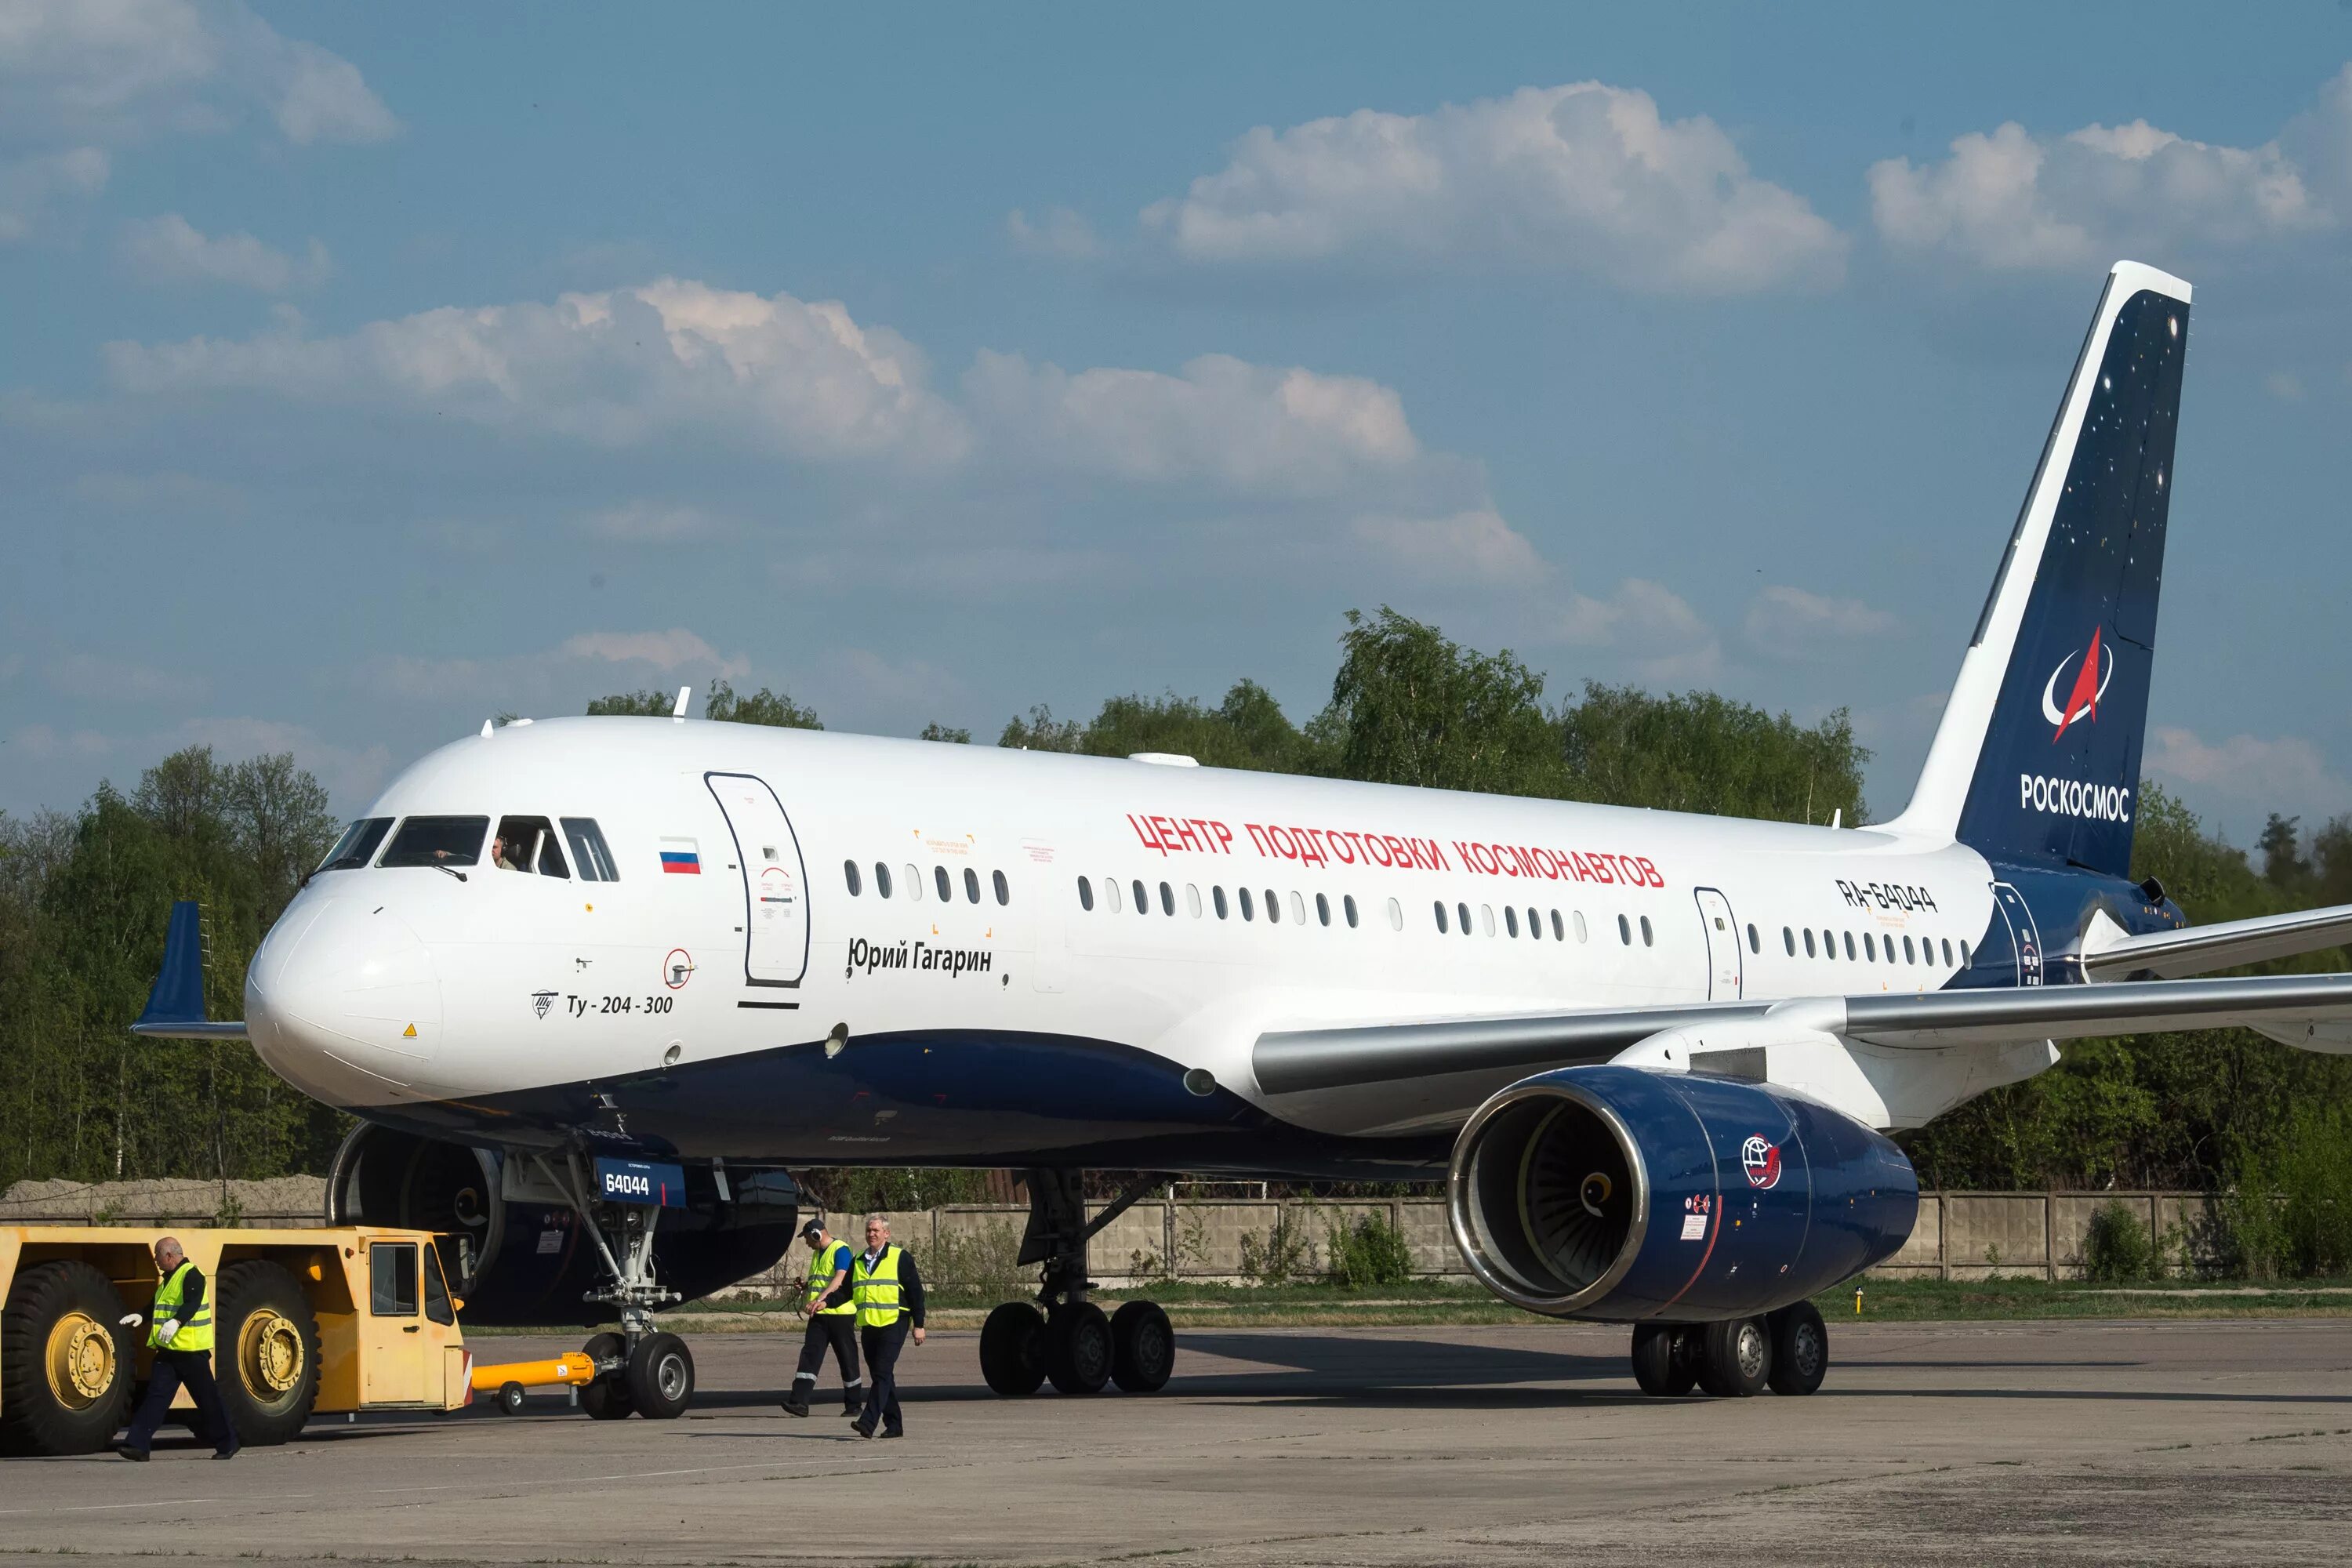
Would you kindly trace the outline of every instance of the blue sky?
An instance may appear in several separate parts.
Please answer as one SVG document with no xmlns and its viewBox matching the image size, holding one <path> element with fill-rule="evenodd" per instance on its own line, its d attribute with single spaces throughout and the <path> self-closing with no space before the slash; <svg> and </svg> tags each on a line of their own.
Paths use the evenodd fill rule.
<svg viewBox="0 0 2352 1568">
<path fill-rule="evenodd" d="M 2273 807 L 2315 818 L 2352 808 L 2352 667 L 2340 631 L 2348 554 L 2337 462 L 2352 398 L 2352 8 L 2285 5 L 2231 17 L 2151 5 L 1909 14 L 1723 7 L 1572 16 L 1562 8 L 1214 7 L 824 16 L 779 7 L 513 6 L 481 16 L 157 0 L 0 3 L 0 810 L 69 805 L 182 743 L 293 750 L 353 810 L 404 761 L 499 711 L 567 713 L 604 690 L 708 681 L 787 687 L 837 728 L 908 734 L 933 719 L 988 736 L 1034 702 L 1084 715 L 1108 694 L 1265 681 L 1301 720 L 1325 700 L 1344 609 L 1390 603 L 1481 647 L 1514 647 L 1566 692 L 1586 679 L 1716 689 L 1808 719 L 1845 705 L 1876 752 L 1870 798 L 1890 814 L 1906 795 L 2109 260 L 2130 254 L 2198 286 L 2148 766 L 2243 843 Z"/>
</svg>

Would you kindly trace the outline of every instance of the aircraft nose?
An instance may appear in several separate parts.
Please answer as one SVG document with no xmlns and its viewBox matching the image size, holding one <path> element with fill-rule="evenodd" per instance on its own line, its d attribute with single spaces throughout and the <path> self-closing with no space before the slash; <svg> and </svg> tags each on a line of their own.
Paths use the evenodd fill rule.
<svg viewBox="0 0 2352 1568">
<path fill-rule="evenodd" d="M 402 1090 L 430 1066 L 442 1029 L 441 987 L 429 951 L 404 920 L 373 900 L 332 895 L 299 900 L 273 929 L 247 972 L 246 1018 L 255 1050 L 271 1068 L 312 1097 L 342 1106 L 364 1106 L 408 1097 Z"/>
</svg>

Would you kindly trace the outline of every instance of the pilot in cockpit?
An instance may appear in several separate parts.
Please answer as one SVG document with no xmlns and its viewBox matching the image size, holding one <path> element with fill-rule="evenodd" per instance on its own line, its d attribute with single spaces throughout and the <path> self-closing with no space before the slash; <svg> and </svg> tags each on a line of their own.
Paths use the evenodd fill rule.
<svg viewBox="0 0 2352 1568">
<path fill-rule="evenodd" d="M 494 867 L 500 869 L 513 871 L 520 869 L 514 862 L 509 854 L 509 842 L 504 836 L 493 837 L 491 847 L 491 859 Z"/>
</svg>

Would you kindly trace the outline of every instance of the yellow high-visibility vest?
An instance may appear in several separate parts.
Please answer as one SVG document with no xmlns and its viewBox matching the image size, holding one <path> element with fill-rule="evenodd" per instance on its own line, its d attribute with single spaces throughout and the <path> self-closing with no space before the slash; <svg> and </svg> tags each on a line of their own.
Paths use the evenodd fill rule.
<svg viewBox="0 0 2352 1568">
<path fill-rule="evenodd" d="M 813 1255 L 807 1289 L 807 1300 L 815 1315 L 849 1315 L 856 1312 L 856 1305 L 854 1297 L 835 1306 L 827 1307 L 819 1305 L 835 1270 L 834 1261 L 845 1244 L 835 1242 Z"/>
<path fill-rule="evenodd" d="M 148 1339 L 149 1347 L 181 1352 L 209 1352 L 214 1346 L 212 1307 L 209 1291 L 206 1300 L 198 1305 L 192 1317 L 180 1319 L 180 1327 L 168 1342 L 163 1338 L 162 1324 L 178 1317 L 186 1279 L 194 1265 L 185 1259 L 157 1284 L 152 1304 Z"/>
<path fill-rule="evenodd" d="M 898 1263 L 902 1249 L 891 1244 L 880 1250 L 870 1271 L 862 1254 L 852 1259 L 857 1323 L 860 1328 L 880 1328 L 894 1324 L 901 1315 Z"/>
</svg>

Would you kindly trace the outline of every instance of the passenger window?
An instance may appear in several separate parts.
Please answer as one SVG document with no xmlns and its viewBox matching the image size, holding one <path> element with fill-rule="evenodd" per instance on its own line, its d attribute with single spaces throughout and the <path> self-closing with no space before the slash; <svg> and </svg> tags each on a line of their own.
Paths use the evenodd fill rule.
<svg viewBox="0 0 2352 1568">
<path fill-rule="evenodd" d="M 1174 897 L 1171 884 L 1163 881 L 1159 884 L 1160 899 L 1163 913 L 1171 918 L 1175 911 Z"/>
<path fill-rule="evenodd" d="M 1540 940 L 1542 932 L 1538 911 L 1531 907 L 1526 912 L 1528 935 L 1532 938 Z"/>
<path fill-rule="evenodd" d="M 1626 916 L 1621 913 L 1617 918 L 1617 924 L 1621 936 L 1621 943 L 1630 947 L 1632 943 L 1631 925 Z"/>
<path fill-rule="evenodd" d="M 1948 967 L 1952 966 L 1954 961 L 1951 942 L 1949 939 L 1943 939 L 1941 943 L 1942 958 L 1944 966 Z"/>
<path fill-rule="evenodd" d="M 952 886 L 949 874 L 944 867 L 935 865 L 933 879 L 935 890 L 939 900 L 944 903 L 951 903 L 953 895 Z"/>
<path fill-rule="evenodd" d="M 1225 892 L 1220 884 L 1212 888 L 1213 905 L 1216 918 L 1222 921 L 1229 918 L 1228 906 Z"/>
<path fill-rule="evenodd" d="M 1305 910 L 1302 895 L 1295 889 L 1289 895 L 1289 907 L 1291 919 L 1293 923 L 1304 925 L 1305 921 Z"/>
<path fill-rule="evenodd" d="M 1864 952 L 1867 960 L 1875 963 L 1876 955 L 1874 935 L 1866 931 L 1863 939 Z"/>
<path fill-rule="evenodd" d="M 1266 919 L 1269 923 L 1279 923 L 1281 918 L 1279 896 L 1276 890 L 1266 889 L 1264 896 L 1264 905 Z"/>
<path fill-rule="evenodd" d="M 1246 921 L 1254 921 L 1255 915 L 1253 895 L 1246 887 L 1236 889 L 1242 918 Z"/>
<path fill-rule="evenodd" d="M 394 818 L 357 819 L 349 825 L 317 868 L 319 872 L 363 868 L 373 857 L 392 826 Z"/>
<path fill-rule="evenodd" d="M 417 1247 L 414 1242 L 394 1243 L 378 1241 L 370 1246 L 371 1313 L 375 1316 L 411 1317 L 418 1314 Z"/>
<path fill-rule="evenodd" d="M 1328 927 L 1330 923 L 1330 910 L 1326 894 L 1319 892 L 1316 896 L 1316 905 L 1319 924 Z"/>
<path fill-rule="evenodd" d="M 1973 963 L 1969 943 L 1963 939 L 1959 943 L 1960 967 L 1967 968 Z"/>
<path fill-rule="evenodd" d="M 976 871 L 972 868 L 968 867 L 963 869 L 962 878 L 968 902 L 976 905 L 981 902 L 981 896 L 979 880 Z"/>
<path fill-rule="evenodd" d="M 1589 937 L 1586 919 L 1581 910 L 1573 911 L 1573 922 L 1577 941 L 1580 944 L 1587 943 Z"/>
<path fill-rule="evenodd" d="M 997 904 L 1001 906 L 1009 906 L 1009 882 L 1003 870 L 999 869 L 992 872 L 992 889 Z"/>
<path fill-rule="evenodd" d="M 1843 939 L 1844 956 L 1850 962 L 1855 960 L 1855 946 L 1851 931 L 1843 933 Z"/>
<path fill-rule="evenodd" d="M 587 881 L 614 882 L 619 879 L 615 864 L 599 826 L 593 819 L 583 817 L 562 817 L 561 825 L 572 850 L 572 858 L 582 879 Z"/>
<path fill-rule="evenodd" d="M 1449 929 L 1447 913 L 1444 904 L 1441 900 L 1433 902 L 1433 911 L 1436 929 L 1442 934 L 1447 933 Z"/>
<path fill-rule="evenodd" d="M 1643 915 L 1639 919 L 1644 948 L 1654 945 L 1652 925 L 1649 917 Z"/>
<path fill-rule="evenodd" d="M 1091 912 L 1094 906 L 1094 897 L 1089 879 L 1082 874 L 1077 879 L 1076 884 L 1080 904 L 1083 910 Z"/>
<path fill-rule="evenodd" d="M 1903 939 L 1904 944 L 1905 963 L 1916 964 L 1916 961 L 1913 940 L 1907 933 Z"/>
<path fill-rule="evenodd" d="M 1809 927 L 1804 934 L 1804 943 L 1806 957 L 1811 958 L 1816 956 L 1816 946 L 1814 934 Z"/>
<path fill-rule="evenodd" d="M 404 821 L 379 865 L 387 868 L 434 867 L 469 867 L 477 865 L 490 822 L 487 816 L 412 816 Z"/>
<path fill-rule="evenodd" d="M 1894 939 L 1891 935 L 1881 942 L 1886 963 L 1892 964 L 1895 963 L 1895 948 Z"/>
<path fill-rule="evenodd" d="M 845 884 L 848 893 L 853 897 L 860 896 L 862 892 L 861 875 L 855 860 L 845 860 L 844 864 Z"/>
<path fill-rule="evenodd" d="M 923 880 L 918 868 L 911 864 L 905 864 L 903 868 L 902 885 L 910 901 L 920 902 L 923 897 Z"/>
<path fill-rule="evenodd" d="M 1386 901 L 1389 919 L 1392 931 L 1402 931 L 1402 916 L 1401 903 L 1397 899 L 1391 897 Z"/>
<path fill-rule="evenodd" d="M 892 896 L 892 881 L 889 870 L 886 864 L 878 862 L 873 867 L 875 886 L 878 898 L 887 900 Z"/>
<path fill-rule="evenodd" d="M 1466 903 L 1457 902 L 1455 910 L 1460 934 L 1468 937 L 1473 933 L 1473 930 L 1470 913 Z"/>
<path fill-rule="evenodd" d="M 1783 927 L 1784 948 L 1788 955 L 1793 957 L 1795 953 L 1795 940 L 1792 928 Z"/>
<path fill-rule="evenodd" d="M 1357 906 L 1352 895 L 1343 895 L 1343 910 L 1348 926 L 1352 930 L 1358 926 L 1359 921 Z"/>
<path fill-rule="evenodd" d="M 1480 908 L 1481 930 L 1484 935 L 1491 939 L 1496 933 L 1496 922 L 1492 905 L 1482 904 Z"/>
<path fill-rule="evenodd" d="M 1751 921 L 1747 928 L 1748 944 L 1752 954 L 1760 954 L 1760 944 L 1756 926 Z"/>
<path fill-rule="evenodd" d="M 437 1247 L 428 1246 L 423 1250 L 425 1314 L 429 1321 L 445 1326 L 455 1324 L 455 1314 L 437 1259 Z"/>
<path fill-rule="evenodd" d="M 1510 937 L 1517 938 L 1519 934 L 1517 916 L 1515 909 L 1506 905 L 1505 915 L 1507 932 Z"/>
<path fill-rule="evenodd" d="M 1119 886 L 1115 879 L 1106 879 L 1104 892 L 1107 906 L 1109 912 L 1117 913 L 1121 912 L 1122 908 Z"/>
<path fill-rule="evenodd" d="M 1190 916 L 1197 920 L 1202 916 L 1202 901 L 1197 885 L 1187 883 L 1185 889 L 1185 898 L 1187 910 Z"/>
<path fill-rule="evenodd" d="M 1148 915 L 1150 908 L 1150 899 L 1145 886 L 1139 879 L 1131 879 L 1130 888 L 1134 910 L 1139 915 Z"/>
</svg>

